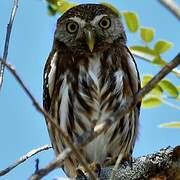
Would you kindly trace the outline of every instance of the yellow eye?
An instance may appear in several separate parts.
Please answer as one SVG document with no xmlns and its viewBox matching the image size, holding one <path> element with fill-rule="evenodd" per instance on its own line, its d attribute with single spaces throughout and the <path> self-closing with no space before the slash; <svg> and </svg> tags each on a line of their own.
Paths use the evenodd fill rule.
<svg viewBox="0 0 180 180">
<path fill-rule="evenodd" d="M 78 24 L 75 22 L 71 22 L 67 23 L 67 26 L 66 27 L 68 32 L 71 33 L 75 33 L 76 32 L 78 28 Z"/>
<path fill-rule="evenodd" d="M 108 29 L 111 25 L 111 23 L 110 18 L 106 17 L 104 17 L 100 20 L 99 25 L 100 27 L 104 29 Z"/>
</svg>

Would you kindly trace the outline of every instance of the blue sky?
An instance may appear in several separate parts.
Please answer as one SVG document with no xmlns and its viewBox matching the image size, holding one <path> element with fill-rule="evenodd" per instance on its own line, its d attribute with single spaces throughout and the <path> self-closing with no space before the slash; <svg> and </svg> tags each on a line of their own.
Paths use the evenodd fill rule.
<svg viewBox="0 0 180 180">
<path fill-rule="evenodd" d="M 42 104 L 42 77 L 44 65 L 51 48 L 52 44 L 55 27 L 58 16 L 50 17 L 47 12 L 46 4 L 40 0 L 20 1 L 18 11 L 15 20 L 13 28 L 9 50 L 8 60 L 15 68 L 38 101 Z M 0 130 L 0 139 L 1 145 L 0 152 L 0 169 L 2 169 L 29 151 L 42 145 L 50 143 L 44 119 L 35 109 L 28 97 L 24 93 L 10 73 L 6 71 L 5 74 L 3 88 L 0 93 L 0 119 L 1 123 Z M 166 105 L 163 105 L 158 108 L 150 109 L 142 109 L 141 113 L 139 138 L 134 151 L 134 156 L 136 157 L 150 153 L 170 145 L 173 146 L 180 144 L 180 129 L 163 129 L 158 128 L 159 123 L 179 120 L 180 113 L 175 109 L 171 108 Z M 113 4 L 121 11 L 129 10 L 138 13 L 141 25 L 147 27 L 152 27 L 156 29 L 156 33 L 155 40 L 165 39 L 174 43 L 174 47 L 170 51 L 162 56 L 169 61 L 179 52 L 180 46 L 179 44 L 180 38 L 178 30 L 180 27 L 178 20 L 155 0 L 150 1 L 142 0 L 113 0 L 111 1 L 105 1 Z M 54 158 L 53 150 L 41 153 L 30 159 L 15 169 L 7 175 L 1 178 L 4 180 L 27 179 L 34 171 L 36 158 L 40 158 L 40 167 L 43 167 Z M 7 24 L 12 6 L 12 0 L 0 0 L 0 51 L 2 56 L 4 42 Z M 150 64 L 141 61 L 143 60 L 136 59 L 141 74 L 155 74 L 160 69 L 157 67 L 152 68 Z M 142 43 L 138 36 L 127 31 L 128 45 L 138 44 Z M 43 179 L 51 179 L 58 176 L 64 177 L 63 171 L 58 169 Z M 179 80 L 173 75 L 167 76 L 177 85 Z M 83 1 L 83 3 L 94 3 L 98 1 Z M 180 0 L 175 2 L 180 4 Z M 82 4 L 82 1 L 77 2 Z"/>
</svg>

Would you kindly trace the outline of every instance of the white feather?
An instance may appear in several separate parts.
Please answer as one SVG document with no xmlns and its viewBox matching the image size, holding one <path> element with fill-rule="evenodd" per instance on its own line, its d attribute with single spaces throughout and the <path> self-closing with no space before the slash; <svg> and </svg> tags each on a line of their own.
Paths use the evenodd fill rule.
<svg viewBox="0 0 180 180">
<path fill-rule="evenodd" d="M 101 69 L 100 64 L 100 55 L 99 53 L 95 53 L 93 57 L 89 57 L 89 72 L 88 72 L 90 76 L 94 82 L 97 87 L 98 90 L 99 88 L 99 79 L 100 67 Z"/>
<path fill-rule="evenodd" d="M 70 18 L 69 19 L 74 21 L 78 23 L 81 27 L 82 28 L 85 26 L 86 22 L 86 21 L 76 16 Z"/>
<path fill-rule="evenodd" d="M 61 121 L 61 125 L 62 129 L 67 130 L 68 116 L 67 117 L 68 113 L 68 109 L 69 95 L 68 93 L 69 89 L 67 82 L 67 80 L 66 76 L 65 76 L 62 84 L 60 89 L 59 96 L 61 97 L 61 101 L 59 111 L 59 116 Z"/>
<path fill-rule="evenodd" d="M 107 16 L 107 14 L 103 14 L 95 16 L 95 18 L 90 22 L 92 26 L 96 26 L 97 22 L 98 24 L 100 20 L 101 19 L 105 16 Z"/>
<path fill-rule="evenodd" d="M 137 78 L 138 80 L 138 75 L 136 66 L 131 57 L 130 57 L 127 62 L 128 62 L 128 65 L 130 69 L 131 75 L 132 79 L 133 77 L 133 82 L 137 82 L 133 85 L 135 85 L 135 89 L 137 92 L 138 88 L 138 83 Z"/>
<path fill-rule="evenodd" d="M 116 85 L 115 90 L 116 92 L 120 92 L 122 90 L 123 86 L 123 75 L 124 75 L 122 70 L 119 70 L 115 72 Z"/>
<path fill-rule="evenodd" d="M 51 67 L 48 78 L 48 84 L 50 98 L 52 96 L 52 92 L 54 87 L 54 83 L 56 70 L 56 66 L 57 56 L 57 52 L 55 52 L 52 58 L 50 66 L 51 66 Z M 47 74 L 46 72 L 45 75 L 45 79 L 47 75 Z"/>
</svg>

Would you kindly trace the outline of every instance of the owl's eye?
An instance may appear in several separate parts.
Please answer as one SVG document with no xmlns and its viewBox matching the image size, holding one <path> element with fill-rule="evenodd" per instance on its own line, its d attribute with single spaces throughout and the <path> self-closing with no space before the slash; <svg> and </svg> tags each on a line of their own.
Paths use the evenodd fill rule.
<svg viewBox="0 0 180 180">
<path fill-rule="evenodd" d="M 68 24 L 67 22 L 66 28 L 69 33 L 75 33 L 76 32 L 78 28 L 78 24 L 75 22 L 69 22 Z"/>
<path fill-rule="evenodd" d="M 106 17 L 104 17 L 100 20 L 99 25 L 100 27 L 104 29 L 108 29 L 111 25 L 111 23 L 110 18 Z"/>
</svg>

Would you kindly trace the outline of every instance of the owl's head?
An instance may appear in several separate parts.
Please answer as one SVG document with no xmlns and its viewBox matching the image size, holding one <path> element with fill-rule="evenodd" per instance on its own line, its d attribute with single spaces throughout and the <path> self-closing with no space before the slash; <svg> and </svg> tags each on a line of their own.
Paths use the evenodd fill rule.
<svg viewBox="0 0 180 180">
<path fill-rule="evenodd" d="M 111 9 L 103 5 L 99 4 L 81 4 L 70 9 L 66 12 L 59 18 L 57 22 L 57 26 L 55 34 L 55 40 L 61 43 L 67 47 L 71 51 L 80 54 L 90 54 L 94 52 L 101 52 L 111 48 L 115 40 L 119 39 L 119 37 L 122 42 L 126 42 L 126 38 L 124 30 L 119 18 L 118 14 Z"/>
</svg>

